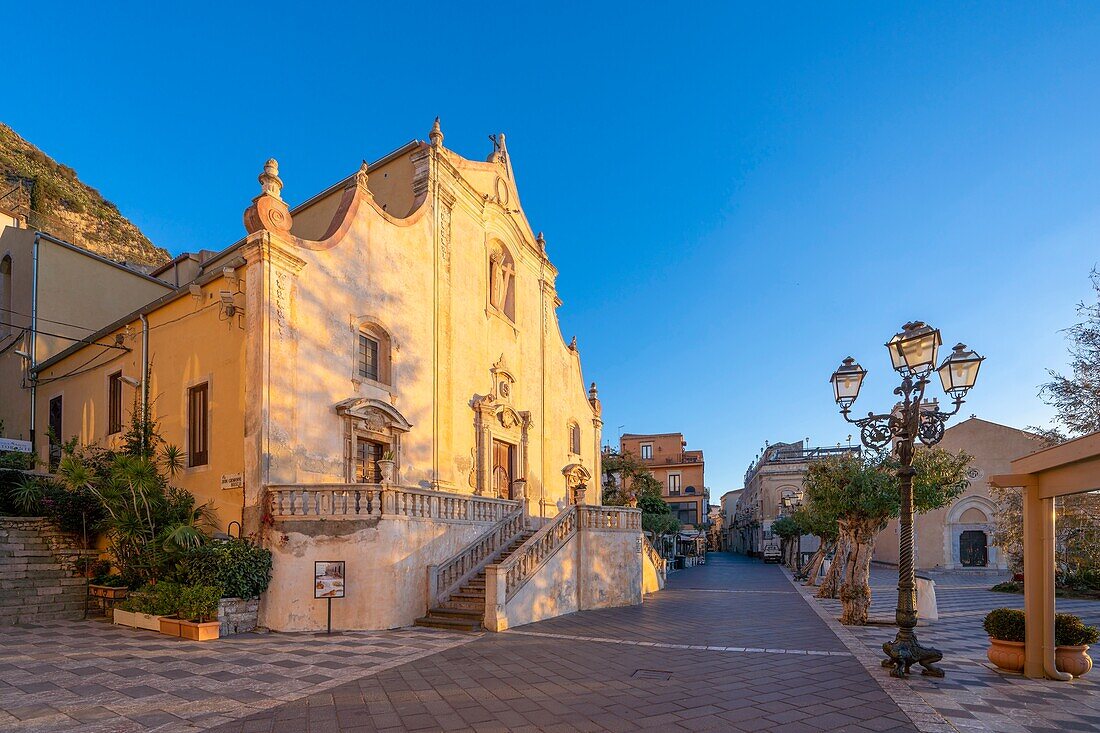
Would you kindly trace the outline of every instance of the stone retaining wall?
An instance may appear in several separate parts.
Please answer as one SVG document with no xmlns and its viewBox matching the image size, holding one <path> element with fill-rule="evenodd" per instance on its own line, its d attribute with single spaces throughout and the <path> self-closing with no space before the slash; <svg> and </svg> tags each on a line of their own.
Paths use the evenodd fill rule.
<svg viewBox="0 0 1100 733">
<path fill-rule="evenodd" d="M 224 598 L 219 601 L 218 618 L 220 625 L 220 636 L 224 637 L 230 635 L 250 632 L 256 628 L 259 605 L 259 599 Z"/>
</svg>

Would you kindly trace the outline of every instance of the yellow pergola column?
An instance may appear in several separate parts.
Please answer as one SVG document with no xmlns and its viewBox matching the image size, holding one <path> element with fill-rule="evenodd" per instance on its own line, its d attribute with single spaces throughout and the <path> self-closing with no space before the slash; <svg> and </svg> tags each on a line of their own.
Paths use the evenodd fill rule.
<svg viewBox="0 0 1100 733">
<path fill-rule="evenodd" d="M 1056 521 L 1053 498 L 1041 498 L 1037 482 L 1024 488 L 1024 594 L 1026 621 L 1024 674 L 1030 678 L 1041 679 L 1046 677 L 1067 681 L 1071 676 L 1057 671 L 1055 665 L 1054 621 L 1055 613 L 1055 577 Z"/>
</svg>

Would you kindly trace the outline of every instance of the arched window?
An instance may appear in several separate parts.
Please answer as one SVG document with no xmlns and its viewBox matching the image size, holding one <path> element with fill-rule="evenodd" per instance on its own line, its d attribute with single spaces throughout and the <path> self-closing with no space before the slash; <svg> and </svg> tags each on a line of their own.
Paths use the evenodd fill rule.
<svg viewBox="0 0 1100 733">
<path fill-rule="evenodd" d="M 581 442 L 579 425 L 575 422 L 571 421 L 568 426 L 568 442 L 570 453 L 578 455 L 581 453 Z"/>
<path fill-rule="evenodd" d="M 369 321 L 359 324 L 356 340 L 356 358 L 354 374 L 355 378 L 361 381 L 369 381 L 392 386 L 392 341 L 387 331 L 377 324 Z"/>
<path fill-rule="evenodd" d="M 492 308 L 514 322 L 515 318 L 515 261 L 511 254 L 505 246 L 498 242 L 494 242 L 491 246 L 489 254 L 489 301 Z"/>
<path fill-rule="evenodd" d="M 8 336 L 12 331 L 11 323 L 14 319 L 12 311 L 12 260 L 9 254 L 0 261 L 0 337 Z"/>
</svg>

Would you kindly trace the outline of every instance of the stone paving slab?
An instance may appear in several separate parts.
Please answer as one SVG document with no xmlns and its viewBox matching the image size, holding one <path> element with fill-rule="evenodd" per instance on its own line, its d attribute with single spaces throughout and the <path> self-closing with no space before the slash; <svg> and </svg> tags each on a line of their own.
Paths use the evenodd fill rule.
<svg viewBox="0 0 1100 733">
<path fill-rule="evenodd" d="M 113 626 L 101 621 L 64 621 L 0 629 L 0 731 L 27 733 L 62 731 L 133 733 L 141 731 L 197 731 L 317 692 L 473 640 L 471 636 L 418 628 L 391 631 L 332 634 L 245 634 L 200 644 L 152 632 Z"/>
<path fill-rule="evenodd" d="M 362 731 L 763 731 L 810 732 L 917 731 L 909 715 L 897 705 L 776 568 L 733 556 L 712 556 L 709 564 L 674 573 L 665 591 L 646 598 L 643 606 L 583 612 L 494 634 L 215 728 L 220 733 L 290 733 Z M 753 590 L 753 595 L 712 591 Z"/>
<path fill-rule="evenodd" d="M 999 733 L 1045 733 L 1049 731 L 1100 731 L 1100 669 L 1070 682 L 1035 680 L 997 670 L 986 660 L 987 638 L 981 624 L 986 612 L 997 607 L 1023 608 L 1022 595 L 997 593 L 987 590 L 1000 579 L 959 573 L 947 578 L 936 577 L 939 621 L 921 623 L 917 630 L 922 643 L 930 644 L 945 654 L 941 665 L 948 675 L 942 679 L 914 675 L 904 681 L 894 680 L 882 672 L 887 690 L 897 689 L 903 697 L 917 697 L 945 719 L 948 728 L 931 728 L 927 730 L 952 730 L 968 733 L 995 731 Z M 876 566 L 872 571 L 872 618 L 893 618 L 896 601 L 897 572 Z M 882 657 L 881 644 L 892 639 L 897 630 L 891 626 L 869 626 L 861 627 L 842 627 L 863 650 L 856 649 L 857 657 L 864 656 L 873 666 Z M 1100 601 L 1057 599 L 1057 611 L 1075 613 L 1091 624 L 1100 624 Z M 840 601 L 813 600 L 827 617 L 834 619 L 840 615 Z"/>
</svg>

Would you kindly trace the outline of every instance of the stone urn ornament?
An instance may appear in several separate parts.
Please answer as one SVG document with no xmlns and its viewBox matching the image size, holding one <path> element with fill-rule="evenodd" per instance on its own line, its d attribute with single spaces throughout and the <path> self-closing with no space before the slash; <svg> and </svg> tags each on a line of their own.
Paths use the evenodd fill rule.
<svg viewBox="0 0 1100 733">
<path fill-rule="evenodd" d="M 392 450 L 387 450 L 383 452 L 382 456 L 377 462 L 382 479 L 383 484 L 393 484 L 395 465 L 394 454 Z"/>
<path fill-rule="evenodd" d="M 574 489 L 574 503 L 577 505 L 581 505 L 585 504 L 585 499 L 587 488 L 586 484 L 580 483 Z"/>
<path fill-rule="evenodd" d="M 632 493 L 627 496 L 627 506 L 631 508 L 637 508 L 638 504 L 638 498 L 636 494 Z"/>
</svg>

